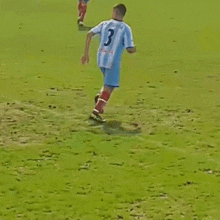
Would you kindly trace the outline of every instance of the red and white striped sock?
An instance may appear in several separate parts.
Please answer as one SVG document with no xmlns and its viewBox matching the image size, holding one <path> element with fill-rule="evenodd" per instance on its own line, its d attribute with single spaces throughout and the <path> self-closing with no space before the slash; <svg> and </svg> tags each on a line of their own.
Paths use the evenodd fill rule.
<svg viewBox="0 0 220 220">
<path fill-rule="evenodd" d="M 104 108 L 108 101 L 110 97 L 111 93 L 109 90 L 103 90 L 100 96 L 99 97 L 95 107 L 93 113 L 96 114 L 102 113 Z"/>
</svg>

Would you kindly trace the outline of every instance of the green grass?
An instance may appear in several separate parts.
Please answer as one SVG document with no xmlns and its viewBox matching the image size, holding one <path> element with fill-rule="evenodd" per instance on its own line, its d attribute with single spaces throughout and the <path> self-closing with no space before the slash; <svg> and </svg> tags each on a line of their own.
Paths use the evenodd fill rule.
<svg viewBox="0 0 220 220">
<path fill-rule="evenodd" d="M 94 38 L 91 47 L 90 65 L 80 66 L 80 58 L 84 50 L 86 32 L 79 32 L 76 25 L 77 11 L 76 2 L 68 0 L 29 0 L 5 1 L 1 0 L 1 21 L 0 40 L 1 44 L 0 63 L 0 220 L 21 219 L 42 219 L 61 220 L 65 219 L 86 220 L 130 219 L 175 220 L 181 219 L 214 220 L 220 219 L 220 199 L 219 195 L 220 173 L 220 110 L 219 37 L 219 4 L 218 0 L 204 1 L 152 1 L 138 0 L 138 6 L 134 0 L 122 1 L 129 7 L 125 20 L 132 28 L 138 53 L 134 55 L 124 54 L 122 67 L 121 86 L 113 95 L 106 109 L 105 117 L 109 123 L 103 126 L 95 126 L 86 120 L 93 107 L 93 98 L 102 85 L 101 74 L 96 65 L 96 52 L 98 45 L 98 38 Z M 112 6 L 118 1 L 90 0 L 86 22 L 90 27 L 110 17 Z"/>
</svg>

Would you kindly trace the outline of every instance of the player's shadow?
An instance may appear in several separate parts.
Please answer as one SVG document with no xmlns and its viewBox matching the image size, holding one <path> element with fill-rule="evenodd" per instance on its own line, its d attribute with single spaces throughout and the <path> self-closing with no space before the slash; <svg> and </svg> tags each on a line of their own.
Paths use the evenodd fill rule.
<svg viewBox="0 0 220 220">
<path fill-rule="evenodd" d="M 120 121 L 119 121 L 111 120 L 113 121 L 109 121 L 103 124 L 101 124 L 97 122 L 92 122 L 91 126 L 97 126 L 101 128 L 106 134 L 111 135 L 137 135 L 141 134 L 141 129 L 138 127 L 132 127 L 126 128 L 122 126 Z"/>
<path fill-rule="evenodd" d="M 109 121 L 104 124 L 103 125 L 103 129 L 106 134 L 113 135 L 136 135 L 141 134 L 141 129 L 139 127 L 131 128 L 126 128 L 122 126 L 120 121 L 119 121 L 111 120 L 113 121 Z"/>
<path fill-rule="evenodd" d="M 81 26 L 79 25 L 78 27 L 79 31 L 88 31 L 92 29 L 94 27 L 88 26 L 84 26 L 86 25 Z"/>
</svg>

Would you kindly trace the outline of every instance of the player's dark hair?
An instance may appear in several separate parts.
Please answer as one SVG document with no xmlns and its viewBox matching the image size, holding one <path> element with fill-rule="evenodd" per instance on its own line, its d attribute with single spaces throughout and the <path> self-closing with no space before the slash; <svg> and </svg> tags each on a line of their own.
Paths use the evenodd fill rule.
<svg viewBox="0 0 220 220">
<path fill-rule="evenodd" d="M 126 10 L 126 8 L 124 4 L 118 4 L 114 6 L 113 9 L 118 9 L 119 11 L 122 16 L 125 16 L 127 8 Z"/>
</svg>

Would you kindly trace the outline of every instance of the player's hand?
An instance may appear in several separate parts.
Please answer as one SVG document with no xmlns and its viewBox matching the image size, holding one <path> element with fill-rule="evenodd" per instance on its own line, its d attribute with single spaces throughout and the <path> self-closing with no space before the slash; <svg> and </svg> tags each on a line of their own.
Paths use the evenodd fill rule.
<svg viewBox="0 0 220 220">
<path fill-rule="evenodd" d="M 89 55 L 83 55 L 81 58 L 81 62 L 84 66 L 84 64 L 89 63 Z"/>
</svg>

